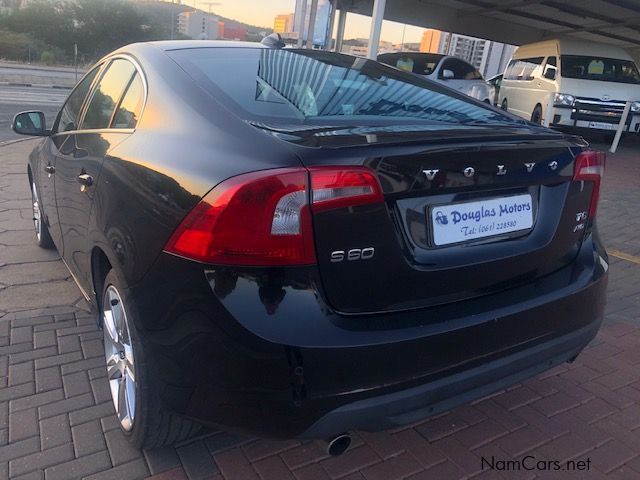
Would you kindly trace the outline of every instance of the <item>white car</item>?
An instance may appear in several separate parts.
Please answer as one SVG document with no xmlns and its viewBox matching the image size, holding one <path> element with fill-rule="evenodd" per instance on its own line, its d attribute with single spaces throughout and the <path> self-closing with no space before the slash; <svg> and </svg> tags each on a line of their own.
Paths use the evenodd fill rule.
<svg viewBox="0 0 640 480">
<path fill-rule="evenodd" d="M 630 55 L 622 48 L 612 45 L 572 39 L 548 40 L 519 47 L 505 70 L 499 94 L 499 105 L 505 110 L 537 123 L 547 123 L 553 127 L 567 129 L 596 131 L 611 134 L 617 129 L 628 101 L 630 106 L 623 132 L 640 133 L 640 71 Z"/>
<path fill-rule="evenodd" d="M 483 78 L 480 72 L 471 64 L 457 57 L 431 53 L 403 52 L 381 54 L 376 58 L 380 62 L 416 74 L 425 76 L 432 80 L 436 81 L 486 103 L 493 104 L 495 93 L 494 87 L 488 84 Z"/>
</svg>

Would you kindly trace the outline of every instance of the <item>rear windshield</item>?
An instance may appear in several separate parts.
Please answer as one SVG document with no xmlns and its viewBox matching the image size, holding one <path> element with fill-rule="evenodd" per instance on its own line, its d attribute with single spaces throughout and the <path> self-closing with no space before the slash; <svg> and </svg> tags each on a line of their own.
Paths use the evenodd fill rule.
<svg viewBox="0 0 640 480">
<path fill-rule="evenodd" d="M 254 121 L 285 121 L 293 123 L 315 123 L 329 119 L 355 121 L 358 125 L 370 120 L 383 119 L 403 119 L 458 123 L 517 122 L 499 111 L 479 105 L 474 101 L 432 82 L 369 60 L 324 51 L 226 48 L 225 47 L 176 50 L 167 53 L 189 73 L 200 86 L 234 109 L 241 118 Z"/>
<path fill-rule="evenodd" d="M 566 55 L 561 55 L 561 73 L 562 77 L 590 80 L 636 84 L 640 84 L 640 74 L 637 67 L 632 61 L 602 57 L 590 56 Z"/>
</svg>

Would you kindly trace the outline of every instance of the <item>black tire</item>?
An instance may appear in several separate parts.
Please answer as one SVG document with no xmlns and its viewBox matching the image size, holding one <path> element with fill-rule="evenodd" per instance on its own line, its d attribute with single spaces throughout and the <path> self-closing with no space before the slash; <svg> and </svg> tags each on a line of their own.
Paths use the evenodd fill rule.
<svg viewBox="0 0 640 480">
<path fill-rule="evenodd" d="M 542 124 L 542 109 L 540 105 L 537 105 L 532 113 L 531 118 L 531 122 L 538 124 Z"/>
<path fill-rule="evenodd" d="M 508 104 L 507 99 L 505 99 L 502 101 L 501 108 L 503 111 L 508 111 Z"/>
<path fill-rule="evenodd" d="M 169 411 L 163 403 L 159 386 L 163 383 L 156 378 L 157 374 L 149 365 L 149 361 L 145 351 L 145 344 L 143 336 L 136 326 L 136 309 L 125 285 L 114 271 L 110 270 L 105 279 L 101 297 L 102 326 L 105 330 L 105 309 L 103 305 L 108 291 L 112 294 L 110 287 L 115 288 L 122 302 L 122 307 L 125 313 L 129 336 L 131 341 L 135 378 L 135 402 L 134 413 L 130 428 L 125 428 L 117 413 L 119 423 L 122 431 L 134 448 L 154 448 L 183 441 L 203 431 L 203 426 Z M 105 331 L 105 352 L 108 348 L 106 337 L 109 333 Z M 118 411 L 114 401 L 114 408 Z"/>
<path fill-rule="evenodd" d="M 31 180 L 31 185 L 32 208 L 34 225 L 34 229 L 36 237 L 36 244 L 43 249 L 54 249 L 55 247 L 42 213 L 42 207 L 38 190 L 33 180 Z"/>
</svg>

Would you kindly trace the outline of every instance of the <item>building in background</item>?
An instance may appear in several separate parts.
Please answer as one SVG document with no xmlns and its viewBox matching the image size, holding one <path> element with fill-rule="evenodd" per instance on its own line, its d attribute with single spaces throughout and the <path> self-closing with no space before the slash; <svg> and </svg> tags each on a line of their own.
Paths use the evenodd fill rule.
<svg viewBox="0 0 640 480">
<path fill-rule="evenodd" d="M 503 71 L 516 48 L 516 46 L 458 34 L 450 33 L 443 33 L 440 42 L 439 53 L 455 56 L 464 59 L 476 67 L 485 78 L 489 78 Z"/>
<path fill-rule="evenodd" d="M 419 52 L 421 43 L 417 42 L 404 42 L 406 43 L 396 44 L 394 46 L 394 51 L 400 51 Z"/>
<path fill-rule="evenodd" d="M 487 47 L 488 41 L 481 39 L 447 32 L 443 36 L 442 49 L 441 53 L 458 57 L 463 59 L 475 66 L 480 71 L 486 60 L 485 57 L 488 51 Z"/>
<path fill-rule="evenodd" d="M 395 47 L 392 42 L 388 41 L 381 40 L 379 43 L 379 53 L 393 52 L 396 51 Z"/>
<path fill-rule="evenodd" d="M 274 32 L 279 33 L 286 33 L 294 31 L 294 13 L 286 14 L 277 15 L 274 20 Z"/>
<path fill-rule="evenodd" d="M 518 46 L 497 42 L 489 42 L 489 52 L 482 72 L 485 78 L 490 78 L 493 76 L 503 72 Z"/>
<path fill-rule="evenodd" d="M 223 34 L 219 37 L 228 40 L 234 40 L 245 41 L 247 37 L 247 30 L 245 26 L 241 24 L 233 22 L 224 22 L 223 25 Z"/>
<path fill-rule="evenodd" d="M 368 50 L 368 46 L 356 45 L 343 45 L 341 52 L 345 54 L 350 55 L 362 57 L 366 57 Z"/>
<path fill-rule="evenodd" d="M 178 15 L 178 31 L 181 33 L 194 39 L 203 40 L 212 40 L 220 38 L 219 33 L 219 26 L 220 22 L 218 17 L 214 15 L 198 10 L 183 12 Z"/>
<path fill-rule="evenodd" d="M 419 51 L 425 53 L 439 53 L 442 34 L 442 32 L 438 30 L 430 29 L 426 29 L 423 33 L 420 45 Z"/>
</svg>

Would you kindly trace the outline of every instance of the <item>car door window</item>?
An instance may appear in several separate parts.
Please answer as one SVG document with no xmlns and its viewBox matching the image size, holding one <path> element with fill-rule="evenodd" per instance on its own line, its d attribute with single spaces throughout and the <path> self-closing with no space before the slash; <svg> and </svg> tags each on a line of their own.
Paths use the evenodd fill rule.
<svg viewBox="0 0 640 480">
<path fill-rule="evenodd" d="M 451 70 L 454 75 L 453 80 L 471 80 L 482 79 L 481 74 L 471 65 L 465 62 L 455 59 L 446 59 L 443 63 L 440 72 L 440 78 L 442 78 L 443 72 L 445 70 Z"/>
<path fill-rule="evenodd" d="M 81 129 L 104 129 L 109 127 L 116 106 L 136 70 L 133 64 L 127 60 L 118 58 L 112 61 L 103 75 L 94 91 L 83 118 L 81 126 Z"/>
<path fill-rule="evenodd" d="M 97 74 L 100 69 L 100 65 L 88 73 L 81 81 L 73 91 L 65 103 L 52 130 L 54 134 L 77 129 L 80 111 L 83 103 Z"/>
<path fill-rule="evenodd" d="M 505 74 L 505 78 L 511 80 L 531 80 L 535 77 L 541 75 L 541 66 L 545 57 L 536 57 L 524 59 L 512 60 Z"/>
<path fill-rule="evenodd" d="M 111 127 L 114 128 L 135 128 L 139 120 L 144 99 L 144 86 L 139 74 L 136 73 L 132 79 L 115 114 Z"/>
</svg>

